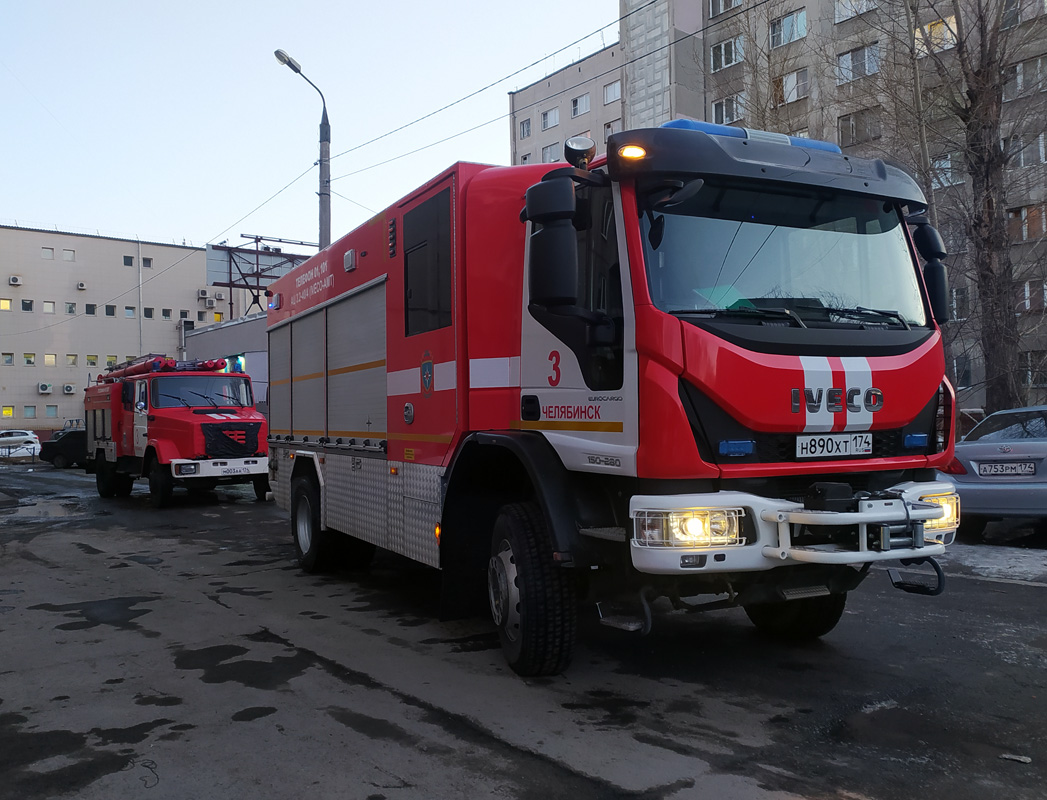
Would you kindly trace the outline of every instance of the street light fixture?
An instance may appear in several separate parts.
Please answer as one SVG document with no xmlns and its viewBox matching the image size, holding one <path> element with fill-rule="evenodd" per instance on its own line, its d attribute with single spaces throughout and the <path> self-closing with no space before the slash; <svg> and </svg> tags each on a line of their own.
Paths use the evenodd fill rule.
<svg viewBox="0 0 1047 800">
<path fill-rule="evenodd" d="M 319 93 L 323 104 L 323 109 L 319 132 L 320 139 L 319 180 L 319 246 L 322 250 L 329 245 L 331 240 L 330 177 L 330 130 L 325 99 L 320 89 L 302 73 L 301 65 L 283 50 L 277 49 L 274 54 L 278 62 L 286 66 L 301 77 Z"/>
</svg>

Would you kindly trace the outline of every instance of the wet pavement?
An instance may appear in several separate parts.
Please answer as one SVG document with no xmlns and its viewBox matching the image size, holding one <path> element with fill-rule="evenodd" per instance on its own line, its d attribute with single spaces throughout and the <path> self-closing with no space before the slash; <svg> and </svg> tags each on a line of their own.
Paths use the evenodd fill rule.
<svg viewBox="0 0 1047 800">
<path fill-rule="evenodd" d="M 888 800 L 916 797 L 1042 799 L 1047 793 L 1047 551 L 1035 532 L 990 525 L 988 545 L 955 546 L 945 561 L 947 592 L 936 599 L 898 593 L 879 569 L 853 594 L 840 626 L 819 643 L 795 648 L 762 640 L 740 610 L 693 615 L 662 611 L 646 639 L 600 627 L 586 609 L 575 662 L 563 676 L 524 681 L 505 667 L 493 628 L 487 620 L 440 621 L 438 573 L 383 553 L 369 572 L 316 577 L 298 571 L 284 513 L 240 487 L 197 496 L 177 492 L 170 510 L 151 510 L 143 484 L 128 498 L 102 501 L 83 472 L 0 467 L 0 489 L 18 502 L 0 513 L 0 798 L 218 797 L 405 798 L 824 798 Z"/>
</svg>

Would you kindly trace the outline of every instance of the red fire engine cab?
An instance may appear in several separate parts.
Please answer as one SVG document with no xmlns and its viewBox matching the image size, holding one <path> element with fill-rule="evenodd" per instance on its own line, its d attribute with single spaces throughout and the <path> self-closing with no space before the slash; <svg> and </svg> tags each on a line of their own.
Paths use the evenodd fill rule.
<svg viewBox="0 0 1047 800">
<path fill-rule="evenodd" d="M 88 461 L 86 470 L 95 474 L 98 494 L 105 498 L 130 495 L 135 478 L 147 477 L 153 506 L 165 507 L 176 485 L 190 489 L 209 490 L 220 484 L 252 483 L 257 499 L 264 500 L 268 491 L 267 421 L 255 408 L 250 378 L 242 373 L 226 373 L 226 360 L 180 361 L 151 354 L 109 371 L 86 389 L 85 398 Z"/>
<path fill-rule="evenodd" d="M 759 630 L 795 640 L 824 635 L 840 620 L 847 596 L 879 561 L 902 561 L 887 573 L 898 589 L 937 595 L 945 579 L 935 560 L 954 539 L 960 508 L 953 486 L 935 475 L 951 459 L 954 393 L 945 377 L 941 331 L 947 291 L 942 240 L 921 215 L 926 199 L 909 175 L 881 161 L 844 156 L 834 144 L 703 123 L 679 122 L 610 136 L 607 156 L 593 160 L 593 141 L 578 136 L 564 147 L 569 165 L 453 166 L 271 285 L 268 322 L 270 369 L 270 478 L 278 506 L 288 509 L 301 566 L 308 572 L 339 564 L 364 567 L 379 546 L 442 570 L 445 602 L 464 598 L 482 580 L 508 663 L 521 675 L 556 674 L 570 661 L 581 600 L 593 601 L 605 624 L 646 631 L 654 610 L 742 607 Z"/>
</svg>

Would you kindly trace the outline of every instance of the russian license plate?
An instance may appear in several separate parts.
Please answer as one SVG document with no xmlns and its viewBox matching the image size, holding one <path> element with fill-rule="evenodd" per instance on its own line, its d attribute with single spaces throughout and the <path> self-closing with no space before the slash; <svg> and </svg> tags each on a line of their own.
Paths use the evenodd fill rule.
<svg viewBox="0 0 1047 800">
<path fill-rule="evenodd" d="M 998 462 L 980 463 L 978 466 L 978 473 L 982 476 L 1030 475 L 1036 475 L 1036 466 L 1034 462 L 1028 461 L 1023 462 Z"/>
<path fill-rule="evenodd" d="M 228 467 L 221 469 L 221 474 L 226 475 L 235 475 L 248 474 L 249 471 L 247 467 Z"/>
<path fill-rule="evenodd" d="M 872 451 L 872 433 L 829 434 L 808 436 L 798 436 L 796 442 L 796 458 L 817 458 L 862 455 L 870 455 Z"/>
</svg>

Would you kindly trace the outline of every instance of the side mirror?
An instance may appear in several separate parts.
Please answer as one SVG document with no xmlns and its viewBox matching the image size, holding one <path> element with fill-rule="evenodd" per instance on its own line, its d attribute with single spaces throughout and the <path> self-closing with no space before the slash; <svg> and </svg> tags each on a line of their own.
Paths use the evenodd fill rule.
<svg viewBox="0 0 1047 800">
<path fill-rule="evenodd" d="M 942 238 L 937 230 L 928 224 L 917 224 L 912 233 L 915 246 L 922 257 L 927 261 L 945 258 L 948 254 Z"/>
<path fill-rule="evenodd" d="M 947 274 L 945 265 L 938 258 L 932 258 L 925 264 L 923 269 L 924 279 L 933 315 L 938 324 L 942 325 L 949 321 L 949 295 Z"/>
<path fill-rule="evenodd" d="M 543 181 L 529 188 L 526 193 L 525 218 L 540 227 L 531 234 L 529 245 L 529 302 L 544 306 L 568 306 L 577 304 L 578 261 L 577 235 L 572 222 L 576 209 L 575 185 L 569 176 Z"/>
</svg>

